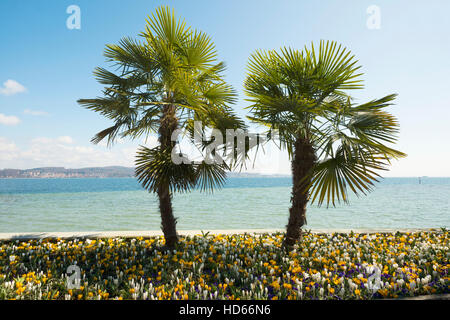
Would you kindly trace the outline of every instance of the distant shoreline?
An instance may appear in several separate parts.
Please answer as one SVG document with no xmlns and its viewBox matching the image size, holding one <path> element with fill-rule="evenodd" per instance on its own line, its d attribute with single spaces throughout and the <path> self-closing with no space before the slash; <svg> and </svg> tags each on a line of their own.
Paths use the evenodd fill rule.
<svg viewBox="0 0 450 320">
<path fill-rule="evenodd" d="M 113 166 L 109 166 L 107 167 L 90 167 L 74 169 L 73 168 L 57 167 L 46 167 L 26 169 L 0 169 L 0 179 L 56 179 L 91 178 L 135 178 L 135 172 L 133 167 Z M 292 177 L 288 174 L 275 174 L 253 173 L 241 173 L 231 172 L 228 173 L 229 177 Z"/>
<path fill-rule="evenodd" d="M 118 166 L 110 166 L 106 167 L 90 167 L 75 169 L 60 167 L 44 167 L 21 170 L 22 169 L 6 169 L 0 170 L 0 178 L 76 178 L 97 178 L 120 177 L 134 177 L 134 168 Z"/>
<path fill-rule="evenodd" d="M 54 167 L 42 167 L 26 169 L 12 169 L 10 168 L 0 169 L 0 179 L 68 179 L 91 178 L 135 178 L 134 167 L 114 166 L 106 166 L 104 167 L 92 167 L 76 168 Z M 292 174 L 249 173 L 251 172 L 228 172 L 228 177 L 237 178 L 291 178 Z M 382 177 L 379 179 L 400 178 L 414 178 L 418 179 L 439 178 L 450 178 L 446 176 L 403 176 L 401 177 L 393 176 L 391 177 Z"/>
</svg>

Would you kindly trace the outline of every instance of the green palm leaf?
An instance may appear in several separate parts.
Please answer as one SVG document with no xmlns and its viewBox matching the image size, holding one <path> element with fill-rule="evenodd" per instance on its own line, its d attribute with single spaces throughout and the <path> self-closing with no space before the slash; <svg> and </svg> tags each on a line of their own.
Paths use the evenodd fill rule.
<svg viewBox="0 0 450 320">
<path fill-rule="evenodd" d="M 348 202 L 348 189 L 357 194 L 365 194 L 372 189 L 379 176 L 379 171 L 387 169 L 391 159 L 397 159 L 407 155 L 387 145 L 398 141 L 399 124 L 396 118 L 384 110 L 394 102 L 396 95 L 390 95 L 355 106 L 347 90 L 363 89 L 359 64 L 350 51 L 335 42 L 320 41 L 318 47 L 313 44 L 300 51 L 290 48 L 283 48 L 278 51 L 257 51 L 251 55 L 248 64 L 248 72 L 244 85 L 251 114 L 248 118 L 252 121 L 265 126 L 270 130 L 278 130 L 281 148 L 286 149 L 292 162 L 293 180 L 292 204 L 286 238 L 289 245 L 293 244 L 292 239 L 298 238 L 300 228 L 306 220 L 305 214 L 308 201 L 329 205 L 341 201 Z"/>
<path fill-rule="evenodd" d="M 224 81 L 225 64 L 217 60 L 217 53 L 211 38 L 204 32 L 187 27 L 184 20 L 176 18 L 174 11 L 166 6 L 161 6 L 148 18 L 145 31 L 140 34 L 142 40 L 137 40 L 127 37 L 120 40 L 118 44 L 107 44 L 104 55 L 116 68 L 116 73 L 103 68 L 95 68 L 94 75 L 100 84 L 105 85 L 104 96 L 93 99 L 79 99 L 79 104 L 114 121 L 113 125 L 97 133 L 92 139 L 92 143 L 98 143 L 104 139 L 108 139 L 108 145 L 112 145 L 117 138 L 139 139 L 157 133 L 160 143 L 170 141 L 170 137 L 162 137 L 161 133 L 168 134 L 176 129 L 186 130 L 190 132 L 193 121 L 202 121 L 204 128 L 217 129 L 225 134 L 226 129 L 246 128 L 245 123 L 234 114 L 228 105 L 236 103 L 236 91 Z M 188 165 L 172 166 L 168 149 L 174 147 L 173 143 L 153 149 L 142 147 L 138 150 L 136 161 L 136 174 L 143 187 L 153 192 L 157 192 L 157 186 L 162 184 L 170 187 L 171 192 L 186 191 L 196 186 L 205 191 L 223 185 L 227 165 Z M 211 140 L 204 140 L 198 148 L 203 151 Z M 194 143 L 193 135 L 184 136 L 189 142 Z M 166 129 L 166 124 L 172 124 Z"/>
<path fill-rule="evenodd" d="M 164 150 L 159 147 L 151 149 L 141 145 L 137 152 L 135 173 L 138 180 L 144 188 L 151 192 L 157 192 L 160 186 L 167 186 L 171 193 L 176 192 L 186 192 L 191 190 L 195 185 L 197 174 L 195 168 L 190 164 L 176 164 L 172 161 L 171 154 L 171 150 Z"/>
</svg>

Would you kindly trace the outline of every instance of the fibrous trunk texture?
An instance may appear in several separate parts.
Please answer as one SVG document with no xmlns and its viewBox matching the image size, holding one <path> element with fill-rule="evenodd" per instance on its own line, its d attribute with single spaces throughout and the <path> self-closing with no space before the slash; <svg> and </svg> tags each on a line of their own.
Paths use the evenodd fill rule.
<svg viewBox="0 0 450 320">
<path fill-rule="evenodd" d="M 311 143 L 306 138 L 298 138 L 295 144 L 292 162 L 293 185 L 291 201 L 292 206 L 289 211 L 289 218 L 284 243 L 286 247 L 292 247 L 301 237 L 301 227 L 306 224 L 306 208 L 308 201 L 308 193 L 307 188 L 311 181 L 311 177 L 310 173 L 314 166 L 316 161 L 316 157 L 314 149 Z"/>
<path fill-rule="evenodd" d="M 176 220 L 173 214 L 172 201 L 172 194 L 171 196 L 169 185 L 165 184 L 166 185 L 159 185 L 157 193 L 159 199 L 159 203 L 161 218 L 161 225 L 165 240 L 166 247 L 173 248 L 178 241 L 178 238 L 176 230 Z M 171 139 L 172 133 L 178 128 L 178 122 L 175 111 L 175 107 L 168 105 L 164 107 L 162 115 L 160 119 L 159 136 L 159 141 L 162 152 L 171 151 L 175 144 Z"/>
</svg>

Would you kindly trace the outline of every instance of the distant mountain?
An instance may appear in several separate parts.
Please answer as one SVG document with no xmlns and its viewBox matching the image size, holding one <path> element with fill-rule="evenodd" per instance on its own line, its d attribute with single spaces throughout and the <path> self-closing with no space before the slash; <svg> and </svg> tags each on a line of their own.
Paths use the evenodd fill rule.
<svg viewBox="0 0 450 320">
<path fill-rule="evenodd" d="M 67 169 L 63 167 L 45 167 L 21 170 L 19 169 L 6 169 L 0 170 L 0 179 L 3 178 L 98 178 L 121 177 L 134 177 L 134 168 L 119 166 L 108 166 L 106 167 L 92 167 L 76 169 Z M 255 173 L 237 172 L 229 172 L 227 177 L 244 177 L 248 178 L 255 177 L 284 177 L 288 175 L 272 175 Z"/>
<path fill-rule="evenodd" d="M 109 166 L 107 167 L 92 167 L 76 169 L 67 169 L 63 167 L 47 167 L 28 169 L 23 170 L 17 169 L 6 169 L 0 170 L 0 178 L 85 178 L 89 177 L 96 178 L 121 177 L 134 177 L 134 168 L 115 166 Z"/>
</svg>

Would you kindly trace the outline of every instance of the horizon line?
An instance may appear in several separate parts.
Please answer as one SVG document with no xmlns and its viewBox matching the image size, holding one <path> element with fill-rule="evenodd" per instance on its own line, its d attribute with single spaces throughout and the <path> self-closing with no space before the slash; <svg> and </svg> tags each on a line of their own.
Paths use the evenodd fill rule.
<svg viewBox="0 0 450 320">
<path fill-rule="evenodd" d="M 50 166 L 34 167 L 25 169 L 13 168 L 0 168 L 0 171 L 9 170 L 18 170 L 22 171 L 31 170 L 43 169 L 54 168 L 58 168 L 66 170 L 74 170 L 91 169 L 95 169 L 110 168 L 114 167 L 118 168 L 135 169 L 135 167 L 124 166 L 118 165 L 110 165 L 106 166 L 93 166 L 73 168 L 62 166 Z M 255 175 L 268 176 L 282 176 L 291 177 L 293 173 L 272 173 L 250 172 L 241 172 L 229 171 L 229 173 L 238 174 L 238 175 L 243 174 Z M 379 178 L 383 179 L 390 178 L 450 178 L 450 176 L 437 176 L 431 175 L 433 176 L 423 175 L 418 175 L 416 176 L 380 176 Z"/>
</svg>

